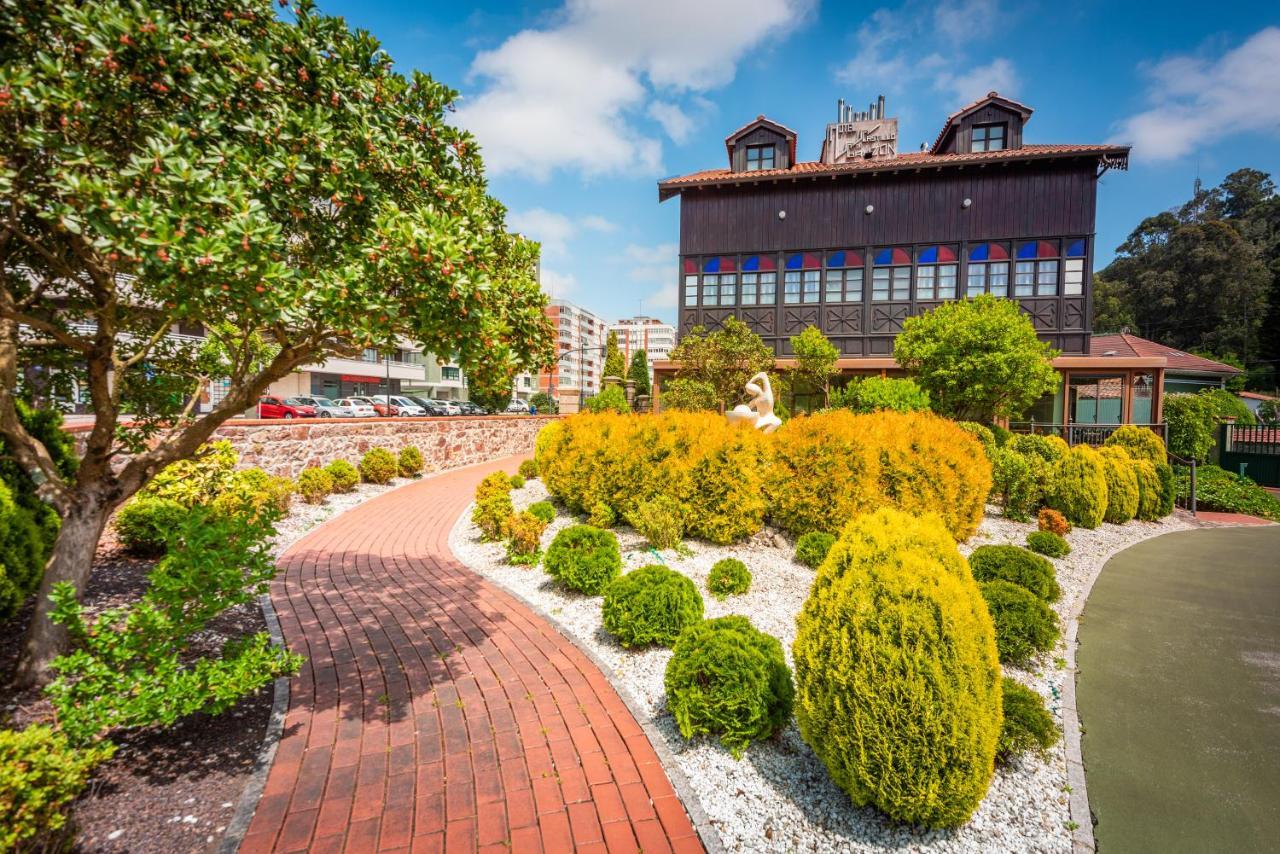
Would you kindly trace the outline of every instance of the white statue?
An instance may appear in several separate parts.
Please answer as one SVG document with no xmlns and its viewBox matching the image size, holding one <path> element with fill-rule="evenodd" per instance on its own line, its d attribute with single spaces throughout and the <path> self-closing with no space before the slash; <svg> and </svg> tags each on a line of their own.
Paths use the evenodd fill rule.
<svg viewBox="0 0 1280 854">
<path fill-rule="evenodd" d="M 748 381 L 744 388 L 752 399 L 746 404 L 740 404 L 726 413 L 726 418 L 731 424 L 746 423 L 751 425 L 767 434 L 777 429 L 783 422 L 773 413 L 774 397 L 771 385 L 766 373 L 760 371 Z"/>
</svg>

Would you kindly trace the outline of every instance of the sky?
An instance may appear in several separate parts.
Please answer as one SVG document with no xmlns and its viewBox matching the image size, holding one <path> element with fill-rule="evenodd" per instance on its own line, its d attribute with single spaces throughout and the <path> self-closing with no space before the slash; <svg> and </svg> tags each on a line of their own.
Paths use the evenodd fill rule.
<svg viewBox="0 0 1280 854">
<path fill-rule="evenodd" d="M 1099 183 L 1097 261 L 1100 267 L 1142 218 L 1184 202 L 1198 176 L 1208 187 L 1245 165 L 1280 174 L 1280 5 L 1273 2 L 1027 2 L 964 0 L 878 4 L 808 0 L 568 0 L 564 2 L 409 2 L 405 0 L 320 0 L 320 8 L 376 35 L 403 72 L 416 68 L 461 91 L 454 119 L 479 138 L 493 194 L 508 207 L 508 226 L 542 242 L 542 285 L 550 295 L 571 300 L 611 320 L 642 313 L 675 321 L 679 199 L 658 204 L 656 182 L 665 177 L 725 165 L 724 136 L 761 113 L 798 131 L 799 160 L 814 160 L 839 97 L 858 107 L 886 94 L 889 115 L 898 117 L 902 153 L 934 139 L 948 113 L 994 89 L 1035 109 L 1025 131 L 1026 143 L 1132 143 L 1129 172 L 1109 171 Z"/>
</svg>

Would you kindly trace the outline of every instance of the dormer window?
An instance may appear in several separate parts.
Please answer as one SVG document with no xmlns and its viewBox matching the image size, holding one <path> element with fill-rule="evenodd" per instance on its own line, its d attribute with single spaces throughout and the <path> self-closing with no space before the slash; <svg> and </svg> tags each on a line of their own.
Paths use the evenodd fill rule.
<svg viewBox="0 0 1280 854">
<path fill-rule="evenodd" d="M 746 171 L 752 171 L 775 169 L 775 147 L 772 143 L 766 145 L 749 145 L 746 149 Z"/>
<path fill-rule="evenodd" d="M 982 152 L 1003 150 L 1007 147 L 1006 140 L 1006 124 L 1001 124 L 978 125 L 973 127 L 972 131 L 971 152 Z"/>
</svg>

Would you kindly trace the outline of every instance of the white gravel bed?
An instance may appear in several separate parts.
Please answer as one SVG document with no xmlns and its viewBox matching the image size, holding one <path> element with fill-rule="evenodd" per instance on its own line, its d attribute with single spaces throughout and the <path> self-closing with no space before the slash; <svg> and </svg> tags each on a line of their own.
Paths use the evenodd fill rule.
<svg viewBox="0 0 1280 854">
<path fill-rule="evenodd" d="M 663 738 L 726 847 L 732 850 L 868 851 L 890 848 L 914 851 L 1071 851 L 1071 834 L 1065 749 L 1061 739 L 1046 761 L 1026 756 L 1007 768 L 998 768 L 985 800 L 969 823 L 956 831 L 927 831 L 894 824 L 872 808 L 854 808 L 801 737 L 793 722 L 772 741 L 750 745 L 743 760 L 736 760 L 711 737 L 685 742 L 665 708 L 663 676 L 671 651 L 663 648 L 627 651 L 613 641 L 601 626 L 600 599 L 562 590 L 539 568 L 507 566 L 503 543 L 483 543 L 467 512 L 456 522 L 448 542 L 455 555 L 474 570 L 530 601 L 606 663 L 613 684 L 636 701 Z M 794 562 L 792 542 L 768 528 L 745 543 L 721 547 L 689 540 L 690 556 L 682 557 L 671 550 L 656 554 L 630 528 L 618 528 L 625 572 L 659 561 L 689 576 L 703 593 L 707 618 L 736 613 L 747 615 L 756 627 L 780 639 L 790 663 L 796 616 L 808 594 L 814 572 Z M 1056 607 L 1060 615 L 1070 614 L 1088 579 L 1111 555 L 1143 539 L 1191 526 L 1171 517 L 1159 523 L 1132 522 L 1124 526 L 1104 525 L 1096 531 L 1074 530 L 1068 537 L 1073 553 L 1055 562 L 1063 595 Z M 1065 674 L 1062 642 L 1031 671 L 1005 671 L 1040 692 L 1061 724 L 1060 701 Z M 719 602 L 705 590 L 710 566 L 725 556 L 741 559 L 754 575 L 749 593 Z M 1010 522 L 990 506 L 978 533 L 960 548 L 966 554 L 982 544 L 1023 543 L 1036 524 Z M 548 497 L 541 481 L 532 480 L 511 495 L 517 510 Z M 562 508 L 542 538 L 544 548 L 558 531 L 578 521 Z"/>
</svg>

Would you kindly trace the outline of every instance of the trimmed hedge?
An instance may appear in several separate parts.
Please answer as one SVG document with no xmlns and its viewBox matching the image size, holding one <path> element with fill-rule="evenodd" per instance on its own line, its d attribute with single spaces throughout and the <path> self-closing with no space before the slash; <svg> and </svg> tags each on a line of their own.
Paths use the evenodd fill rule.
<svg viewBox="0 0 1280 854">
<path fill-rule="evenodd" d="M 1043 600 L 1025 588 L 1007 581 L 993 580 L 979 585 L 995 628 L 995 639 L 1001 664 L 1024 665 L 1035 656 L 1052 648 L 1060 633 L 1056 615 Z"/>
<path fill-rule="evenodd" d="M 1047 474 L 1047 465 L 1039 455 L 1020 453 L 1010 448 L 997 448 L 992 455 L 993 473 L 993 494 L 1000 500 L 1004 517 L 1018 521 L 1028 521 L 1041 501 Z"/>
<path fill-rule="evenodd" d="M 1007 581 L 1025 588 L 1046 602 L 1056 602 L 1062 594 L 1052 564 L 1043 557 L 1017 545 L 986 545 L 975 549 L 968 559 L 973 576 L 979 582 L 997 580 Z"/>
<path fill-rule="evenodd" d="M 1072 525 L 1087 529 L 1097 528 L 1104 518 L 1108 502 L 1108 495 L 1104 461 L 1097 452 L 1086 446 L 1078 445 L 1069 450 L 1053 467 L 1046 491 L 1045 502 L 1048 506 L 1061 512 Z"/>
<path fill-rule="evenodd" d="M 590 595 L 601 594 L 620 573 L 622 561 L 616 536 L 611 532 L 586 525 L 576 525 L 559 531 L 546 551 L 543 563 L 545 571 L 568 588 Z"/>
<path fill-rule="evenodd" d="M 648 565 L 627 573 L 611 583 L 604 591 L 602 618 L 604 628 L 627 648 L 652 644 L 671 646 L 685 628 L 702 620 L 704 608 L 703 600 L 692 581 L 682 574 L 662 565 Z"/>
<path fill-rule="evenodd" d="M 980 423 L 967 421 L 956 422 L 960 428 L 972 434 L 979 440 L 982 445 L 984 450 L 990 459 L 997 447 L 994 433 L 990 428 Z"/>
<path fill-rule="evenodd" d="M 802 735 L 856 806 L 874 805 L 894 820 L 936 828 L 958 826 L 969 819 L 990 786 L 1001 719 L 1001 685 L 993 622 L 945 524 L 937 516 L 913 516 L 896 509 L 883 509 L 851 521 L 820 568 L 798 621 L 795 644 L 796 718 Z"/>
<path fill-rule="evenodd" d="M 1049 531 L 1036 531 L 1027 535 L 1026 542 L 1029 549 L 1038 554 L 1053 558 L 1064 557 L 1070 553 L 1071 547 L 1063 537 Z"/>
<path fill-rule="evenodd" d="M 588 524 L 594 527 L 605 529 L 614 527 L 617 523 L 617 518 L 615 513 L 611 507 L 603 502 L 598 502 L 592 508 L 587 519 Z"/>
<path fill-rule="evenodd" d="M 1156 472 L 1161 484 L 1161 501 L 1158 515 L 1162 518 L 1172 513 L 1175 505 L 1178 493 L 1174 468 L 1166 462 L 1156 466 Z"/>
<path fill-rule="evenodd" d="M 113 524 L 119 541 L 129 553 L 142 557 L 159 557 L 165 553 L 167 538 L 186 517 L 189 509 L 174 500 L 139 495 L 118 509 L 115 514 Z"/>
<path fill-rule="evenodd" d="M 738 759 L 751 743 L 768 738 L 782 728 L 791 715 L 795 691 L 780 641 L 755 629 L 746 617 L 734 615 L 700 622 L 684 630 L 678 638 L 664 675 L 667 704 L 684 739 L 704 734 L 720 736 L 720 742 Z"/>
<path fill-rule="evenodd" d="M 1046 708 L 1042 696 L 1008 676 L 1003 678 L 1003 721 L 998 744 L 998 757 L 1002 763 L 1007 763 L 1017 756 L 1029 751 L 1041 757 L 1058 741 L 1060 734 L 1052 716 Z"/>
<path fill-rule="evenodd" d="M 1165 444 L 1161 438 L 1150 429 L 1134 425 L 1124 425 L 1115 430 L 1104 442 L 1104 447 L 1117 447 L 1125 449 L 1133 460 L 1145 460 L 1156 466 L 1167 463 L 1168 459 Z"/>
<path fill-rule="evenodd" d="M 807 567 L 815 569 L 824 561 L 836 540 L 835 536 L 829 533 L 817 531 L 812 531 L 801 536 L 796 542 L 795 558 L 797 562 Z"/>
<path fill-rule="evenodd" d="M 752 575 L 750 571 L 742 561 L 734 558 L 725 558 L 716 562 L 712 567 L 707 580 L 707 588 L 718 600 L 722 600 L 731 595 L 741 595 L 749 591 L 752 580 Z"/>
<path fill-rule="evenodd" d="M 1156 521 L 1162 517 L 1162 506 L 1164 499 L 1164 487 L 1156 467 L 1144 459 L 1134 459 L 1131 463 L 1138 489 L 1138 503 L 1135 517 L 1144 521 Z M 1163 468 L 1170 468 L 1166 464 Z"/>
<path fill-rule="evenodd" d="M 1133 460 L 1125 449 L 1116 446 L 1102 448 L 1098 453 L 1104 464 L 1104 473 L 1107 483 L 1107 506 L 1103 520 L 1112 524 L 1123 524 L 1133 519 L 1138 514 L 1140 499 L 1139 483 Z"/>
<path fill-rule="evenodd" d="M 349 493 L 358 485 L 360 478 L 358 470 L 348 461 L 341 459 L 330 462 L 324 470 L 329 473 L 333 481 L 333 491 L 337 493 Z"/>
<path fill-rule="evenodd" d="M 1051 435 L 1031 434 L 1015 434 L 1005 447 L 1018 453 L 1025 455 L 1038 457 L 1047 463 L 1054 463 L 1061 459 L 1069 450 L 1067 443 L 1060 437 Z"/>
<path fill-rule="evenodd" d="M 398 474 L 399 466 L 397 458 L 388 450 L 384 448 L 373 448 L 365 453 L 358 466 L 362 479 L 366 482 L 377 484 L 387 484 Z"/>
</svg>

